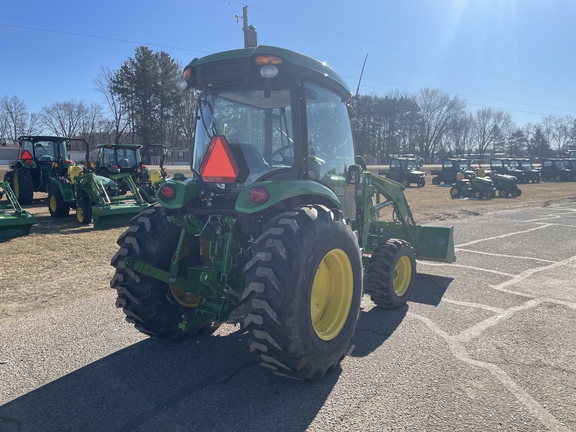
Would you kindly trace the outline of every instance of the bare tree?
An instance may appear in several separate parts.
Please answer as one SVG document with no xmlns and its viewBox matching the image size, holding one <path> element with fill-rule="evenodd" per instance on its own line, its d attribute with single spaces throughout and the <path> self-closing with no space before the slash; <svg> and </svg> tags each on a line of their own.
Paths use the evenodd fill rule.
<svg viewBox="0 0 576 432">
<path fill-rule="evenodd" d="M 571 139 L 571 128 L 575 121 L 574 117 L 568 116 L 563 117 L 551 115 L 544 117 L 542 124 L 542 132 L 551 147 L 557 149 L 557 156 L 561 157 L 564 153 L 567 146 L 570 145 Z"/>
<path fill-rule="evenodd" d="M 455 118 L 461 116 L 466 106 L 465 101 L 457 96 L 452 97 L 447 93 L 437 89 L 423 88 L 416 96 L 416 100 L 420 108 L 421 124 L 420 153 L 426 160 L 430 160 L 431 155 L 435 154 L 437 147 L 440 146 Z"/>
<path fill-rule="evenodd" d="M 29 114 L 27 110 L 26 105 L 23 101 L 16 96 L 5 96 L 0 99 L 0 123 L 4 124 L 1 126 L 4 130 L 2 136 L 15 142 L 19 136 L 33 134 L 37 132 L 37 116 L 33 114 Z"/>
<path fill-rule="evenodd" d="M 93 102 L 89 104 L 81 102 L 72 101 L 52 103 L 52 105 L 43 107 L 40 112 L 40 122 L 52 133 L 59 136 L 74 138 L 85 138 L 91 145 L 93 134 L 97 131 L 97 127 L 100 123 L 101 113 L 101 108 L 98 104 Z"/>
<path fill-rule="evenodd" d="M 110 121 L 113 143 L 118 144 L 123 142 L 126 138 L 129 125 L 129 118 L 128 111 L 122 102 L 119 94 L 112 91 L 112 81 L 115 75 L 114 71 L 106 67 L 102 67 L 101 72 L 94 81 L 97 91 L 100 92 L 107 108 L 107 110 L 111 117 Z"/>
<path fill-rule="evenodd" d="M 496 110 L 492 108 L 482 108 L 477 111 L 475 115 L 476 124 L 475 131 L 475 138 L 478 150 L 481 157 L 487 154 L 489 148 L 492 147 L 493 151 L 494 151 L 497 144 L 502 145 L 503 139 L 502 131 L 511 129 L 513 122 L 510 114 L 500 110 Z"/>
</svg>

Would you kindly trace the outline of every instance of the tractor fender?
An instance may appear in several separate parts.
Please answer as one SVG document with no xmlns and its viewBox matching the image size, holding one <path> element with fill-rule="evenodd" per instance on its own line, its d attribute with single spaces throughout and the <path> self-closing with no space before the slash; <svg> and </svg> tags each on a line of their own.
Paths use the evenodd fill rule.
<svg viewBox="0 0 576 432">
<path fill-rule="evenodd" d="M 174 189 L 173 198 L 169 199 L 164 198 L 160 193 L 156 192 L 156 199 L 159 204 L 169 209 L 176 209 L 183 208 L 188 201 L 198 196 L 201 191 L 204 187 L 199 177 L 190 178 L 183 175 L 185 174 L 177 173 L 172 178 L 167 180 L 163 185 Z"/>
<path fill-rule="evenodd" d="M 63 182 L 53 178 L 48 182 L 47 189 L 49 191 L 53 189 L 59 189 L 65 202 L 74 203 L 75 199 L 74 189 L 72 184 Z"/>
<path fill-rule="evenodd" d="M 27 160 L 30 162 L 26 163 L 22 160 L 18 159 L 16 163 L 12 168 L 14 169 L 17 166 L 15 165 L 20 165 L 24 168 L 29 169 L 35 169 L 37 166 L 33 159 Z"/>
<path fill-rule="evenodd" d="M 236 201 L 235 210 L 242 213 L 251 214 L 265 210 L 285 201 L 295 202 L 308 204 L 317 203 L 322 203 L 327 205 L 332 208 L 342 210 L 342 206 L 339 199 L 333 191 L 323 184 L 308 180 L 299 180 L 265 181 L 255 183 L 242 189 Z M 256 203 L 250 199 L 250 192 L 256 188 L 263 188 L 268 191 L 269 200 L 262 203 Z"/>
</svg>

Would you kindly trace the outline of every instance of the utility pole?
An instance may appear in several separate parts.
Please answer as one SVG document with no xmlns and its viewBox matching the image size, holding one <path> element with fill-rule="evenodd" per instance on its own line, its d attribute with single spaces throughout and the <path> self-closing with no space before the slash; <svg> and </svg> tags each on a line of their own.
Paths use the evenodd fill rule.
<svg viewBox="0 0 576 432">
<path fill-rule="evenodd" d="M 252 25 L 248 25 L 248 6 L 243 6 L 243 21 L 244 43 L 244 48 L 254 48 L 258 45 L 256 28 Z"/>
</svg>

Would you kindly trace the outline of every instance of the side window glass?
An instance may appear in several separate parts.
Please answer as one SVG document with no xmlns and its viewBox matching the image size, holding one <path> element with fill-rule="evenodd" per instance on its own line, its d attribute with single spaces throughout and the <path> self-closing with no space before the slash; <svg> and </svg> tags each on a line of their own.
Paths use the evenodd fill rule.
<svg viewBox="0 0 576 432">
<path fill-rule="evenodd" d="M 335 186 L 333 181 L 344 181 L 348 167 L 355 162 L 353 142 L 352 138 L 348 111 L 345 105 L 337 95 L 327 90 L 306 82 L 306 104 L 308 135 L 308 158 L 309 164 L 308 168 L 309 176 L 326 184 L 331 187 Z"/>
</svg>

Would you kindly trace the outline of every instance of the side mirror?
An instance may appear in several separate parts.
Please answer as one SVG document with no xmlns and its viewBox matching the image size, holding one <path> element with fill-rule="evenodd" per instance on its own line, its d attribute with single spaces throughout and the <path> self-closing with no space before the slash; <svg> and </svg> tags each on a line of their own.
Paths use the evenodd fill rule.
<svg viewBox="0 0 576 432">
<path fill-rule="evenodd" d="M 352 165 L 348 167 L 347 178 L 348 183 L 353 184 L 358 184 L 360 181 L 360 167 L 357 165 Z"/>
</svg>

